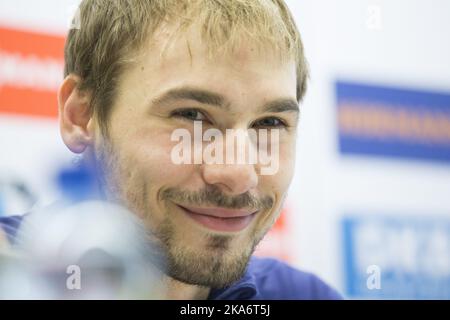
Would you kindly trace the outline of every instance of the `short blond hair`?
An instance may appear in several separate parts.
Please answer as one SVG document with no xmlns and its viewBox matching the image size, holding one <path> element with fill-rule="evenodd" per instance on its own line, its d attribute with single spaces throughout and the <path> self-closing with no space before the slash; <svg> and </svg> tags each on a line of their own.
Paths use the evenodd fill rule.
<svg viewBox="0 0 450 320">
<path fill-rule="evenodd" d="M 308 70 L 299 31 L 287 6 L 283 0 L 82 0 L 77 17 L 80 21 L 75 21 L 74 26 L 69 32 L 65 48 L 65 75 L 76 74 L 82 79 L 78 89 L 90 91 L 92 97 L 91 104 L 91 111 L 98 119 L 102 129 L 107 129 L 108 116 L 114 101 L 116 89 L 122 72 L 129 62 L 131 54 L 138 51 L 155 33 L 165 23 L 176 26 L 175 30 L 179 36 L 194 24 L 200 26 L 202 40 L 207 46 L 210 53 L 232 50 L 239 46 L 240 41 L 251 41 L 256 44 L 263 50 L 273 50 L 279 54 L 281 58 L 295 59 L 297 66 L 297 98 L 300 103 L 305 93 L 308 75 Z"/>
</svg>

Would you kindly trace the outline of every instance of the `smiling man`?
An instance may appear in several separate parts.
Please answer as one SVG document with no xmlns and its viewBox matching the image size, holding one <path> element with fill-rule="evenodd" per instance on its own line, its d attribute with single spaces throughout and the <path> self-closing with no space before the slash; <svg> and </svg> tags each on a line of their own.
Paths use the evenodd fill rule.
<svg viewBox="0 0 450 320">
<path fill-rule="evenodd" d="M 144 222 L 167 261 L 168 298 L 204 299 L 338 299 L 340 295 L 312 274 L 302 272 L 274 259 L 251 258 L 254 249 L 279 216 L 294 171 L 296 135 L 300 102 L 306 91 L 307 69 L 299 33 L 285 3 L 281 0 L 83 0 L 80 6 L 78 28 L 69 32 L 65 53 L 65 78 L 58 93 L 61 134 L 66 145 L 102 170 L 104 192 L 109 200 L 124 205 Z M 173 139 L 174 132 L 181 129 L 194 135 L 199 123 L 203 134 L 208 130 L 223 134 L 223 152 L 229 152 L 232 139 L 225 139 L 235 130 L 244 134 L 264 132 L 277 137 L 264 143 L 244 137 L 246 147 L 255 148 L 269 143 L 280 168 L 269 174 L 261 174 L 262 162 L 223 162 L 194 161 L 180 164 L 173 160 L 173 151 L 178 142 Z M 193 144 L 192 157 L 205 141 Z"/>
</svg>

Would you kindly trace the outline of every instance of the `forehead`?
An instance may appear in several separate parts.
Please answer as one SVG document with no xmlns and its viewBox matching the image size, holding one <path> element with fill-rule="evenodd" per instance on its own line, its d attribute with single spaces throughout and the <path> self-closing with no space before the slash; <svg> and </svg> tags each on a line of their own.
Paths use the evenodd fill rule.
<svg viewBox="0 0 450 320">
<path fill-rule="evenodd" d="M 226 96 L 235 98 L 247 96 L 259 97 L 263 100 L 277 97 L 296 99 L 296 65 L 294 59 L 282 59 L 279 54 L 268 45 L 266 49 L 253 43 L 247 39 L 243 39 L 241 44 L 231 50 L 218 50 L 212 53 L 207 43 L 202 42 L 200 33 L 194 28 L 174 38 L 171 30 L 162 28 L 141 49 L 134 63 L 124 76 L 123 85 L 137 89 L 144 88 L 148 94 L 157 95 L 173 88 L 187 86 L 200 88 L 221 93 Z"/>
</svg>

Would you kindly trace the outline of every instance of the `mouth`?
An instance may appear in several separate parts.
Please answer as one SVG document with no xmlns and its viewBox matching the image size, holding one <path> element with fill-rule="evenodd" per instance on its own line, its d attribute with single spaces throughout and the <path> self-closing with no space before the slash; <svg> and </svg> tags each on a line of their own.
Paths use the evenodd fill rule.
<svg viewBox="0 0 450 320">
<path fill-rule="evenodd" d="M 197 223 L 208 229 L 221 232 L 238 232 L 244 230 L 252 221 L 258 211 L 235 210 L 220 208 L 200 208 L 177 205 L 186 215 Z"/>
</svg>

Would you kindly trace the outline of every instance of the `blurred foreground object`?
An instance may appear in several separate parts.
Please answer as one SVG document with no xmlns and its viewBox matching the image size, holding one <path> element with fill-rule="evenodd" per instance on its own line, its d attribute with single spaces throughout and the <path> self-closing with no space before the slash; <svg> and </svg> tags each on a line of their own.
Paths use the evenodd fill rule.
<svg viewBox="0 0 450 320">
<path fill-rule="evenodd" d="M 81 169 L 60 174 L 60 183 L 67 198 L 61 203 L 32 213 L 25 217 L 19 230 L 13 255 L 4 254 L 0 261 L 0 299 L 159 299 L 164 293 L 161 284 L 161 262 L 152 246 L 147 232 L 141 221 L 123 207 L 96 199 L 89 199 L 87 190 L 92 190 L 88 184 L 92 181 L 88 171 Z M 72 188 L 72 193 L 68 193 L 68 188 Z"/>
</svg>

